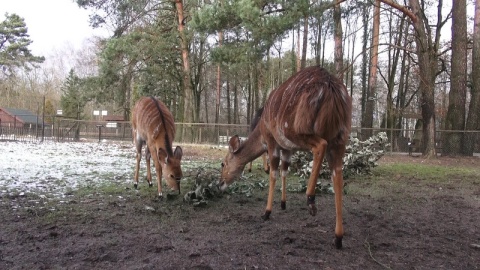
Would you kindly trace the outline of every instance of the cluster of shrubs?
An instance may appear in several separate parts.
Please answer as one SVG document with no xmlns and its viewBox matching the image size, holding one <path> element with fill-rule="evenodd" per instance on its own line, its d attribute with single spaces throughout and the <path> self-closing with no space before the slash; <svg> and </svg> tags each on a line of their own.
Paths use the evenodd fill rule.
<svg viewBox="0 0 480 270">
<path fill-rule="evenodd" d="M 346 152 L 344 157 L 343 171 L 344 179 L 355 175 L 364 175 L 370 173 L 371 169 L 377 166 L 377 162 L 385 153 L 386 149 L 389 145 L 388 142 L 388 138 L 385 132 L 381 132 L 364 141 L 361 141 L 357 138 L 351 138 L 346 148 Z M 313 156 L 311 152 L 297 152 L 292 156 L 290 168 L 295 174 L 303 178 L 309 178 L 313 164 Z M 330 179 L 330 172 L 326 160 L 324 160 L 319 178 Z"/>
<path fill-rule="evenodd" d="M 356 175 L 364 175 L 369 173 L 377 165 L 377 161 L 385 154 L 386 149 L 389 145 L 387 136 L 385 132 L 381 132 L 362 142 L 356 138 L 351 138 L 347 146 L 344 158 L 343 171 L 344 179 Z M 219 191 L 216 185 L 219 179 L 218 170 L 200 168 L 196 173 L 194 179 L 194 185 L 191 186 L 191 191 L 187 192 L 184 197 L 184 201 L 190 203 L 195 207 L 206 206 L 208 201 L 216 197 L 222 197 L 222 192 Z M 313 156 L 311 152 L 296 152 L 291 159 L 290 171 L 304 179 L 308 179 L 310 175 L 313 163 Z M 247 175 L 243 175 L 244 181 L 237 181 L 230 186 L 227 193 L 232 193 L 243 194 L 249 197 L 254 189 L 260 188 L 261 189 L 268 187 L 268 179 L 264 179 L 260 181 L 249 181 L 249 178 L 256 178 L 255 175 Z M 330 183 L 330 171 L 325 160 L 322 165 L 322 170 L 319 179 L 328 179 L 323 186 L 320 180 L 317 183 L 317 191 L 324 193 L 333 193 L 333 189 Z M 304 192 L 306 189 L 306 181 L 299 187 L 287 187 L 288 190 L 294 192 Z"/>
</svg>

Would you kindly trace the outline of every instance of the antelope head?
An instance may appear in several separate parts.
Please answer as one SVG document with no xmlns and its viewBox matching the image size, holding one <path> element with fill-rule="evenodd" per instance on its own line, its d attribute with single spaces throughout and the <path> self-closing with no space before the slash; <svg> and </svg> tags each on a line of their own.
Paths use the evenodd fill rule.
<svg viewBox="0 0 480 270">
<path fill-rule="evenodd" d="M 183 155 L 183 151 L 181 147 L 177 146 L 174 151 L 173 156 L 169 156 L 164 149 L 159 149 L 159 157 L 165 157 L 164 162 L 160 162 L 162 169 L 162 174 L 165 179 L 167 184 L 172 190 L 177 190 L 180 194 L 180 181 L 183 175 L 181 168 L 181 159 Z"/>
<path fill-rule="evenodd" d="M 244 145 L 241 141 L 237 134 L 236 136 L 231 137 L 229 141 L 229 150 L 226 156 L 221 164 L 222 167 L 220 180 L 218 184 L 219 189 L 223 191 L 231 184 L 242 175 L 244 168 L 248 161 L 245 161 L 245 157 L 242 153 L 242 149 Z"/>
</svg>

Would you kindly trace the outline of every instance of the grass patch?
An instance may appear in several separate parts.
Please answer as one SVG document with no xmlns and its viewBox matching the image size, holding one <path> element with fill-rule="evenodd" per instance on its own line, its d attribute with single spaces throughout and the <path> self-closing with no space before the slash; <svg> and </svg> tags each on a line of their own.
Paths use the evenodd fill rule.
<svg viewBox="0 0 480 270">
<path fill-rule="evenodd" d="M 418 201 L 425 197 L 439 195 L 446 195 L 463 190 L 466 193 L 470 192 L 472 184 L 476 185 L 480 184 L 480 170 L 472 167 L 460 167 L 433 165 L 413 163 L 393 163 L 391 164 L 383 164 L 373 169 L 371 175 L 354 177 L 350 180 L 346 181 L 348 184 L 346 188 L 347 193 L 369 196 L 376 198 L 401 198 L 406 201 Z"/>
<path fill-rule="evenodd" d="M 93 185 L 83 186 L 71 192 L 75 197 L 82 197 L 91 196 L 92 194 L 111 195 L 123 195 L 125 194 L 126 186 L 124 185 L 120 185 L 116 183 L 106 181 Z M 132 187 L 133 189 L 133 185 L 132 183 Z"/>
<path fill-rule="evenodd" d="M 446 181 L 448 181 L 454 178 L 472 177 L 479 176 L 479 171 L 472 168 L 460 167 L 451 167 L 435 165 L 430 165 L 410 163 L 397 163 L 395 164 L 390 164 L 382 165 L 377 167 L 372 170 L 372 174 L 375 176 L 393 176 L 412 177 L 416 179 L 424 180 L 428 180 L 432 182 L 436 182 L 440 183 Z"/>
</svg>

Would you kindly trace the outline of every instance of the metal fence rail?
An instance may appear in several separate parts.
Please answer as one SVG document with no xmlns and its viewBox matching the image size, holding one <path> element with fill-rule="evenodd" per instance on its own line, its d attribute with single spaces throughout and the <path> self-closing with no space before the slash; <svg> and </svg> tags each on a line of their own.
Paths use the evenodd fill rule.
<svg viewBox="0 0 480 270">
<path fill-rule="evenodd" d="M 22 127 L 6 126 L 0 126 L 0 141 L 42 141 L 47 140 L 60 142 L 71 141 L 101 141 L 105 140 L 120 141 L 132 141 L 132 130 L 130 122 L 120 122 L 88 121 L 60 118 L 52 118 L 51 123 L 41 126 L 26 126 Z M 249 126 L 236 124 L 215 124 L 193 123 L 176 123 L 176 131 L 175 144 L 187 143 L 219 145 L 226 145 L 230 137 L 235 134 L 241 137 L 247 137 L 249 132 Z M 353 127 L 351 135 L 364 141 L 366 135 L 375 134 L 382 132 L 386 132 L 388 136 L 390 145 L 387 149 L 390 152 L 400 152 L 421 153 L 421 131 L 417 130 L 397 129 L 387 129 L 377 128 L 371 129 L 359 128 Z M 468 143 L 473 149 L 473 153 L 480 153 L 480 131 L 453 131 L 437 130 L 436 135 L 436 149 L 438 154 L 448 150 L 443 143 L 445 136 L 455 134 L 463 140 L 469 140 Z"/>
<path fill-rule="evenodd" d="M 61 118 L 57 118 L 51 123 L 38 128 L 29 126 L 19 127 L 12 127 L 6 126 L 0 127 L 0 140 L 29 141 L 39 141 L 48 140 L 60 142 L 69 141 L 79 141 L 86 140 L 91 141 L 96 140 L 100 141 L 105 140 L 109 140 L 132 141 L 132 130 L 130 122 L 126 121 L 118 122 L 92 121 L 87 121 Z M 242 137 L 247 137 L 249 125 L 227 124 L 213 124 L 191 123 L 176 123 L 176 135 L 174 141 L 180 143 L 215 144 L 226 144 L 231 136 L 236 134 Z"/>
</svg>

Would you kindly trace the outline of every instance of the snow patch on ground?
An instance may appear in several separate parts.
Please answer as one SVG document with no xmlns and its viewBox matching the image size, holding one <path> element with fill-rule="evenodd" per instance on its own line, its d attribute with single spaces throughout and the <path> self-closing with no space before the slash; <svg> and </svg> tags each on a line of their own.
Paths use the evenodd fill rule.
<svg viewBox="0 0 480 270">
<path fill-rule="evenodd" d="M 0 142 L 0 197 L 4 194 L 38 192 L 56 197 L 62 197 L 68 192 L 82 186 L 94 186 L 108 181 L 125 185 L 132 183 L 135 160 L 135 151 L 132 143 L 119 143 L 103 142 L 99 143 L 59 142 L 30 143 L 26 142 Z M 141 170 L 145 171 L 145 165 L 141 164 Z"/>
</svg>

